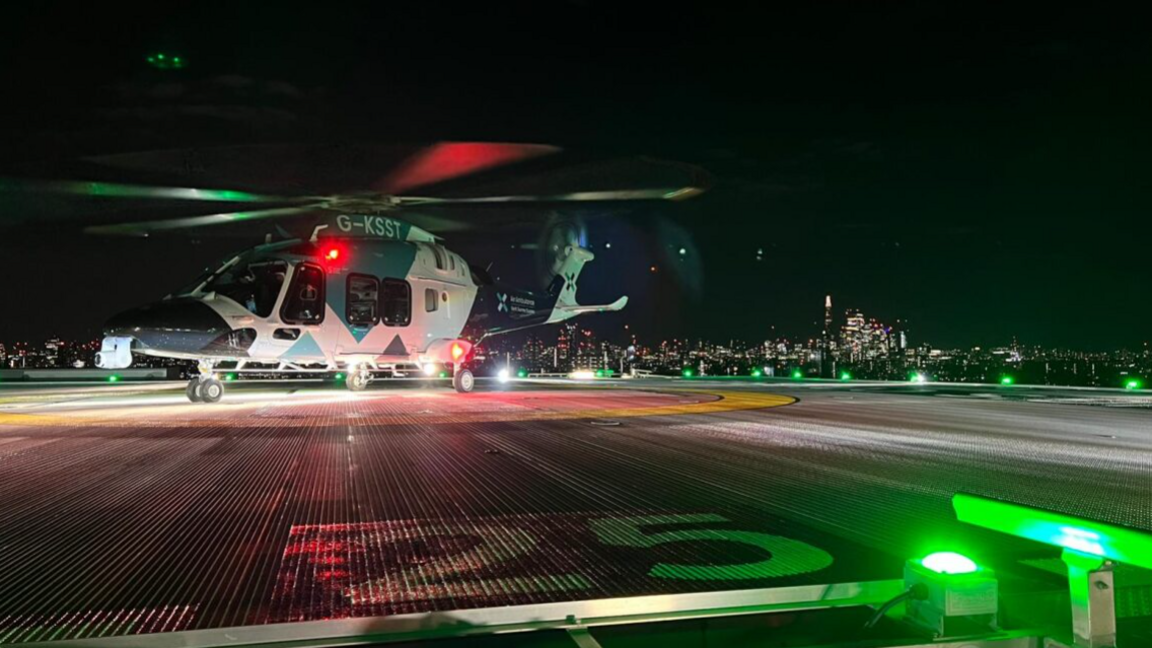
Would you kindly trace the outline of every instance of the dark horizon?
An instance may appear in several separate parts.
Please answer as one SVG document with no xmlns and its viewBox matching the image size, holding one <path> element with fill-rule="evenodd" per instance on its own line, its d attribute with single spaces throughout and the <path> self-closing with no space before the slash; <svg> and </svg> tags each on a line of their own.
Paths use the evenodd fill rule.
<svg viewBox="0 0 1152 648">
<path fill-rule="evenodd" d="M 715 187 L 694 201 L 636 210 L 627 220 L 594 221 L 589 232 L 598 259 L 585 270 L 580 295 L 587 303 L 629 294 L 628 310 L 586 322 L 605 334 L 628 324 L 646 337 L 767 338 L 772 328 L 790 338 L 819 331 L 824 294 L 832 294 L 838 321 L 851 306 L 881 320 L 908 319 L 913 342 L 953 348 L 1024 342 L 1086 350 L 1143 348 L 1152 318 L 1146 246 L 1150 234 L 1146 166 L 1152 49 L 1136 24 L 1118 25 L 1071 10 L 984 14 L 967 7 L 822 5 L 818 8 L 733 5 L 660 13 L 589 1 L 557 4 L 461 7 L 435 3 L 285 8 L 177 3 L 141 11 L 45 4 L 15 8 L 1 29 L 0 50 L 13 91 L 0 110 L 0 170 L 82 156 L 127 151 L 249 143 L 474 140 L 543 142 L 604 153 L 653 155 L 700 165 L 715 176 Z M 0 251 L 20 299 L 0 322 L 0 340 L 81 334 L 119 311 L 163 296 L 229 250 L 256 242 L 192 236 L 185 239 L 119 240 L 78 237 L 45 228 L 42 237 L 3 236 Z M 447 243 L 474 263 L 532 282 L 532 254 L 508 251 L 522 233 L 484 232 L 447 235 Z M 145 58 L 158 50 L 185 54 L 184 70 L 155 70 Z"/>
</svg>

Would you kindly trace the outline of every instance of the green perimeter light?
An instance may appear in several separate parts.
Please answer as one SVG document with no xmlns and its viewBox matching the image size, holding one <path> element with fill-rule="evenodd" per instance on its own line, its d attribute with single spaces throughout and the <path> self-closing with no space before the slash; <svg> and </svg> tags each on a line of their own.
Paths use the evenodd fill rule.
<svg viewBox="0 0 1152 648">
<path fill-rule="evenodd" d="M 803 374 L 801 370 L 797 369 L 792 372 L 791 377 L 794 379 L 799 379 L 803 378 Z"/>
<path fill-rule="evenodd" d="M 1147 569 L 1152 569 L 1152 533 L 1145 532 L 1054 512 L 958 492 L 953 498 L 953 506 L 960 521 L 1008 534 L 1064 548 L 1072 551 L 1110 559 Z"/>
<path fill-rule="evenodd" d="M 111 383 L 118 382 L 121 378 L 117 375 L 114 374 L 109 376 L 107 380 Z"/>
<path fill-rule="evenodd" d="M 1125 382 L 1125 389 L 1130 390 L 1138 390 L 1142 388 L 1142 382 L 1138 379 L 1130 379 Z"/>
<path fill-rule="evenodd" d="M 846 371 L 840 373 L 840 380 L 845 381 L 851 380 L 852 377 L 850 373 Z"/>
<path fill-rule="evenodd" d="M 762 372 L 758 369 L 752 371 L 751 376 L 754 378 L 758 378 L 762 377 Z"/>
<path fill-rule="evenodd" d="M 682 371 L 682 376 L 685 378 L 691 378 L 693 375 L 693 371 L 689 368 L 684 368 Z"/>
<path fill-rule="evenodd" d="M 517 375 L 520 378 L 526 378 L 528 374 L 528 372 L 524 369 L 522 368 L 518 370 Z"/>
<path fill-rule="evenodd" d="M 966 556 L 955 552 L 935 552 L 921 559 L 920 564 L 931 571 L 942 574 L 964 574 L 976 572 L 978 567 L 974 561 Z"/>
<path fill-rule="evenodd" d="M 1001 385 L 1010 385 L 1014 384 L 1014 378 L 1011 376 L 1006 375 L 1006 376 L 1001 377 L 1000 382 Z"/>
</svg>

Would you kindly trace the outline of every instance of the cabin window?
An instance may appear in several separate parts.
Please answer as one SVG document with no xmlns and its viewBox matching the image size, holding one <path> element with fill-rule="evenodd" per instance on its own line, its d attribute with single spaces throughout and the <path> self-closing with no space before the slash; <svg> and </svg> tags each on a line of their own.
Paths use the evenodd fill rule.
<svg viewBox="0 0 1152 648">
<path fill-rule="evenodd" d="M 438 245 L 432 245 L 431 248 L 434 254 L 436 267 L 439 270 L 444 270 L 447 268 L 445 256 L 446 254 L 442 247 Z"/>
<path fill-rule="evenodd" d="M 350 274 L 347 280 L 347 290 L 346 317 L 349 324 L 355 326 L 372 326 L 377 322 L 378 316 L 377 312 L 379 301 L 379 281 L 374 277 L 356 274 Z"/>
<path fill-rule="evenodd" d="M 436 290 L 431 288 L 425 289 L 425 306 L 426 312 L 435 312 L 438 308 L 438 295 Z"/>
<path fill-rule="evenodd" d="M 240 263 L 212 277 L 203 288 L 203 292 L 214 292 L 232 299 L 259 317 L 267 317 L 272 314 L 288 269 L 287 263 L 283 261 L 266 259 L 247 263 Z"/>
<path fill-rule="evenodd" d="M 398 279 L 384 279 L 382 283 L 381 310 L 381 317 L 384 325 L 401 327 L 410 325 L 411 319 L 411 287 L 407 281 Z"/>
<path fill-rule="evenodd" d="M 325 297 L 324 276 L 323 270 L 319 266 L 308 263 L 302 263 L 297 266 L 283 306 L 281 312 L 281 317 L 284 322 L 299 324 L 320 324 L 324 318 Z"/>
</svg>

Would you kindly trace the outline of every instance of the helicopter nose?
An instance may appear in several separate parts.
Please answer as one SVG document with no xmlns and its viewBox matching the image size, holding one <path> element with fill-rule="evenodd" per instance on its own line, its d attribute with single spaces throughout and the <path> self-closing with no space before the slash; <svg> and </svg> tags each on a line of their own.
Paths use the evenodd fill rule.
<svg viewBox="0 0 1152 648">
<path fill-rule="evenodd" d="M 104 333 L 108 336 L 131 337 L 147 348 L 177 352 L 196 353 L 223 335 L 231 332 L 231 326 L 208 305 L 198 300 L 168 300 L 118 313 L 104 324 Z"/>
</svg>

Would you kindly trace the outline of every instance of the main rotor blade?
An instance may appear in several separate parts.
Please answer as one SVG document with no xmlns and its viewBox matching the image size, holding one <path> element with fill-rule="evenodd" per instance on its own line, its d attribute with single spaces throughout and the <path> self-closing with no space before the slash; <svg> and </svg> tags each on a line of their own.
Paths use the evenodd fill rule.
<svg viewBox="0 0 1152 648">
<path fill-rule="evenodd" d="M 558 153 L 561 149 L 552 145 L 531 144 L 468 142 L 441 142 L 422 149 L 403 161 L 401 165 L 373 188 L 379 192 L 392 194 L 471 175 L 484 171 L 535 158 Z"/>
<path fill-rule="evenodd" d="M 402 206 L 420 206 L 466 204 L 575 202 L 603 202 L 649 200 L 682 200 L 702 193 L 703 189 L 695 187 L 577 192 L 553 195 L 519 195 L 448 198 L 410 196 L 396 196 L 395 200 Z"/>
<path fill-rule="evenodd" d="M 301 206 L 273 208 L 258 210 L 222 213 L 173 219 L 146 221 L 87 227 L 84 231 L 89 234 L 133 236 L 147 236 L 153 232 L 157 232 L 217 225 L 232 224 L 255 220 L 294 216 L 314 211 L 322 207 L 319 203 Z"/>
<path fill-rule="evenodd" d="M 233 190 L 162 186 L 93 181 L 42 180 L 14 178 L 0 178 L 0 194 L 51 194 L 113 199 L 120 198 L 211 201 L 230 202 L 256 202 L 263 203 L 292 201 L 298 198 L 265 195 Z"/>
</svg>

